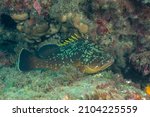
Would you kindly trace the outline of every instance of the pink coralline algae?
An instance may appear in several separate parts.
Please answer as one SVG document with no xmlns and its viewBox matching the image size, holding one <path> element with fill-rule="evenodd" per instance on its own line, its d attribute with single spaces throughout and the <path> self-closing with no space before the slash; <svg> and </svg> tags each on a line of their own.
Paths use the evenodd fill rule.
<svg viewBox="0 0 150 117">
<path fill-rule="evenodd" d="M 0 51 L 0 66 L 10 66 L 12 64 L 8 58 L 6 56 L 8 55 L 4 52 Z"/>
<path fill-rule="evenodd" d="M 132 54 L 130 57 L 131 65 L 132 63 L 133 67 L 145 76 L 150 74 L 150 51 L 146 51 L 141 53 L 136 54 Z"/>
<path fill-rule="evenodd" d="M 37 1 L 39 0 L 34 0 L 33 6 L 36 11 L 37 11 L 38 15 L 41 15 L 41 10 L 42 8 L 39 2 Z"/>
<path fill-rule="evenodd" d="M 97 26 L 96 31 L 98 35 L 102 35 L 108 33 L 109 31 L 109 30 L 106 25 L 107 23 L 105 20 L 101 19 L 97 19 L 96 24 L 97 22 Z"/>
</svg>

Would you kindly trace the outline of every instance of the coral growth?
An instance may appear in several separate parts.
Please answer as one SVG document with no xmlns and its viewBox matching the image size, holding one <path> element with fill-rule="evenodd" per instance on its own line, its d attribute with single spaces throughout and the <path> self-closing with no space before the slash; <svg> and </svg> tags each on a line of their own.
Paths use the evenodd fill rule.
<svg viewBox="0 0 150 117">
<path fill-rule="evenodd" d="M 131 64 L 132 64 L 134 68 L 144 75 L 149 75 L 150 73 L 150 51 L 146 51 L 141 53 L 136 54 L 132 54 L 130 57 Z"/>
</svg>

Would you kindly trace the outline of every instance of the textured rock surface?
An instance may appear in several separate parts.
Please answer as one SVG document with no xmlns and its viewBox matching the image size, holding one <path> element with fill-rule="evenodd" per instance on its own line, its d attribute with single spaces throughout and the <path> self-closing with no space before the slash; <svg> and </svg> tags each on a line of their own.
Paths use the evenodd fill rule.
<svg viewBox="0 0 150 117">
<path fill-rule="evenodd" d="M 143 92 L 145 88 L 150 82 L 150 15 L 150 4 L 149 0 L 1 0 L 0 3 L 0 75 L 0 95 L 1 99 L 41 99 L 63 99 L 144 99 L 148 99 L 145 93 Z M 86 76 L 82 76 L 81 73 L 73 68 L 73 71 L 65 72 L 67 66 L 56 72 L 48 71 L 32 71 L 28 73 L 20 73 L 18 69 L 18 60 L 20 53 L 23 48 L 29 50 L 32 54 L 37 55 L 37 51 L 44 45 L 53 44 L 66 44 L 75 42 L 69 38 L 74 34 L 80 35 L 84 41 L 89 40 L 100 48 L 107 54 L 111 55 L 114 60 L 114 64 L 109 69 L 112 73 L 114 79 L 116 79 L 116 73 L 122 78 L 118 81 L 116 80 L 115 83 L 111 79 L 107 85 L 105 78 L 109 77 L 109 72 L 104 72 L 104 78 L 101 77 L 95 78 L 96 75 Z M 101 88 L 109 85 L 110 89 L 105 88 L 109 91 L 104 92 Z M 132 80 L 130 85 L 130 83 L 126 85 L 126 79 Z M 59 96 L 54 94 L 61 91 L 64 93 Z M 91 92 L 85 93 L 88 87 Z M 141 86 L 137 88 L 133 82 Z M 117 82 L 119 83 L 119 88 L 115 86 Z M 78 87 L 78 85 L 85 85 L 85 87 Z M 102 84 L 100 79 L 104 80 L 104 84 Z M 90 50 L 86 54 L 91 55 Z M 118 92 L 114 89 L 118 89 L 121 88 Z M 8 72 L 13 72 L 10 76 Z M 36 92 L 39 88 L 40 93 Z M 79 89 L 83 89 L 80 93 Z M 20 92 L 24 94 L 20 96 Z M 32 87 L 37 86 L 36 89 Z M 21 78 L 22 82 L 19 82 Z M 97 81 L 100 84 L 96 84 Z M 127 90 L 128 87 L 131 90 Z M 76 94 L 73 94 L 74 90 Z M 57 80 L 55 81 L 55 76 Z M 96 68 L 95 64 L 94 68 Z M 112 89 L 112 93 L 110 93 Z"/>
</svg>

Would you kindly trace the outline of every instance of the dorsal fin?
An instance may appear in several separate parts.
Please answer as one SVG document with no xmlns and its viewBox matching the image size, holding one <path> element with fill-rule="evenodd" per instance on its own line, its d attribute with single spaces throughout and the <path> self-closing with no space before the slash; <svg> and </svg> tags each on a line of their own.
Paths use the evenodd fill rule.
<svg viewBox="0 0 150 117">
<path fill-rule="evenodd" d="M 64 41 L 57 45 L 59 46 L 63 46 L 68 45 L 68 44 L 73 42 L 81 38 L 78 34 L 74 33 L 74 34 L 70 36 L 70 37 L 65 39 Z"/>
</svg>

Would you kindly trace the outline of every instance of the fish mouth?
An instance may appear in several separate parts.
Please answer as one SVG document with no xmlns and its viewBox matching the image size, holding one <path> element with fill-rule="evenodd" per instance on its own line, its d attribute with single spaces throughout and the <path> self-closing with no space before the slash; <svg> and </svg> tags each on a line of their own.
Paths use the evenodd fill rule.
<svg viewBox="0 0 150 117">
<path fill-rule="evenodd" d="M 103 64 L 99 65 L 98 64 L 92 65 L 94 64 L 86 65 L 79 65 L 78 67 L 80 71 L 81 72 L 87 74 L 94 74 L 104 70 L 111 66 L 114 62 L 114 60 L 112 59 L 110 60 L 109 60 Z"/>
</svg>

